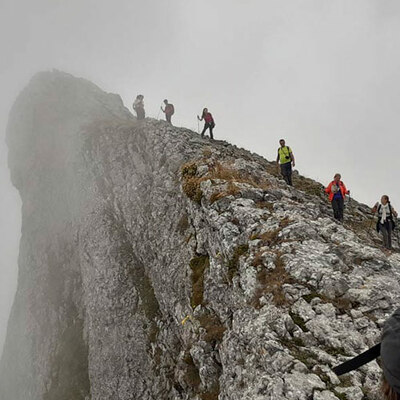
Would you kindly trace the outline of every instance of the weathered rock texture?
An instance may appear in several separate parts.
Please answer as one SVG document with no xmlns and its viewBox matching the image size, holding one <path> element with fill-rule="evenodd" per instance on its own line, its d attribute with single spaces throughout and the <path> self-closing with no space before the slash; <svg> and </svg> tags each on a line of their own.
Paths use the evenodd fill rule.
<svg viewBox="0 0 400 400">
<path fill-rule="evenodd" d="M 217 399 L 286 399 L 291 400 L 378 399 L 380 371 L 376 361 L 339 380 L 331 371 L 331 367 L 379 341 L 381 325 L 399 302 L 400 254 L 384 255 L 374 234 L 369 231 L 370 218 L 365 207 L 353 201 L 348 207 L 344 226 L 334 221 L 319 184 L 296 174 L 294 188 L 290 188 L 277 176 L 274 166 L 259 156 L 220 141 L 211 142 L 190 131 L 152 120 L 137 123 L 118 96 L 104 93 L 93 84 L 60 72 L 38 74 L 15 102 L 8 127 L 9 161 L 12 179 L 23 199 L 23 218 L 18 287 L 0 367 L 0 400 Z"/>
</svg>

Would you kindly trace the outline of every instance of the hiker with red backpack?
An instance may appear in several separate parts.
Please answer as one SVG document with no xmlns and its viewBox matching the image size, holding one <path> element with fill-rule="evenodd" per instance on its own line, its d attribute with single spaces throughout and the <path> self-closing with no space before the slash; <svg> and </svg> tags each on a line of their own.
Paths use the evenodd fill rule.
<svg viewBox="0 0 400 400">
<path fill-rule="evenodd" d="M 165 106 L 164 110 L 161 105 L 161 109 L 164 113 L 166 118 L 166 121 L 172 125 L 171 118 L 174 113 L 174 105 L 170 103 L 169 103 L 167 99 L 166 99 L 162 102 L 164 102 Z"/>
<path fill-rule="evenodd" d="M 213 141 L 213 130 L 215 126 L 215 122 L 212 115 L 208 110 L 207 108 L 204 108 L 202 114 L 201 118 L 197 115 L 198 120 L 200 121 L 204 120 L 205 122 L 205 124 L 202 132 L 201 133 L 201 137 L 204 137 L 204 134 L 208 128 L 210 133 L 210 137 Z"/>
<path fill-rule="evenodd" d="M 382 232 L 383 240 L 383 244 L 386 249 L 392 249 L 391 234 L 395 227 L 395 223 L 393 217 L 397 218 L 398 214 L 391 205 L 389 199 L 388 195 L 383 195 L 380 202 L 381 203 L 377 202 L 372 209 L 372 213 L 378 212 L 378 219 L 377 223 L 376 228 L 378 232 Z"/>
<path fill-rule="evenodd" d="M 350 191 L 346 188 L 345 184 L 341 181 L 341 176 L 338 172 L 334 177 L 334 179 L 328 186 L 324 191 L 329 195 L 329 199 L 331 202 L 334 214 L 334 218 L 339 221 L 343 222 L 344 201 L 346 194 L 350 194 Z"/>
</svg>

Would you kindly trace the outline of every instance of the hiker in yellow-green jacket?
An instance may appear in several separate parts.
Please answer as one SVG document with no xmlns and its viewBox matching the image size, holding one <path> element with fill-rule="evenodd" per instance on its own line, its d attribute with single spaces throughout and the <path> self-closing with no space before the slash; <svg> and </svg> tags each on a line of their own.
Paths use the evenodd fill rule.
<svg viewBox="0 0 400 400">
<path fill-rule="evenodd" d="M 280 143 L 280 148 L 278 148 L 278 153 L 276 161 L 278 166 L 280 166 L 281 173 L 288 185 L 292 186 L 292 166 L 295 167 L 295 159 L 292 151 L 290 147 L 285 145 L 285 141 L 286 140 L 282 139 L 278 142 Z"/>
</svg>

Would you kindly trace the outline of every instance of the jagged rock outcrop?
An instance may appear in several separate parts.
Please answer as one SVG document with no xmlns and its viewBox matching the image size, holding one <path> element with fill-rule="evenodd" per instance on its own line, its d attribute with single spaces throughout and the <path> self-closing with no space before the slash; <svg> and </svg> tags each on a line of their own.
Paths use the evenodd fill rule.
<svg viewBox="0 0 400 400">
<path fill-rule="evenodd" d="M 399 303 L 400 254 L 385 255 L 379 248 L 376 235 L 369 230 L 370 219 L 366 207 L 351 201 L 344 226 L 334 221 L 319 184 L 297 174 L 294 188 L 289 188 L 277 175 L 273 165 L 259 156 L 220 141 L 211 142 L 190 131 L 153 120 L 137 122 L 116 95 L 106 94 L 89 82 L 58 72 L 37 74 L 16 101 L 11 113 L 8 131 L 9 158 L 12 180 L 24 200 L 18 288 L 8 327 L 8 335 L 0 366 L 0 400 L 141 399 L 286 399 L 291 400 L 378 399 L 380 371 L 376 361 L 339 380 L 329 368 L 379 341 L 381 325 Z"/>
</svg>

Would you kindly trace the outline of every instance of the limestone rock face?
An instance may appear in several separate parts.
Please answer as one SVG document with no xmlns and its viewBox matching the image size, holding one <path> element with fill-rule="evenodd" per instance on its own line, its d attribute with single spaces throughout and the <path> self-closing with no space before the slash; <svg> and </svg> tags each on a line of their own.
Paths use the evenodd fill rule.
<svg viewBox="0 0 400 400">
<path fill-rule="evenodd" d="M 330 368 L 378 342 L 382 324 L 399 303 L 400 254 L 383 254 L 377 236 L 369 228 L 371 219 L 366 207 L 352 200 L 346 210 L 346 222 L 342 225 L 334 221 L 320 184 L 296 174 L 292 189 L 280 179 L 273 164 L 259 156 L 221 141 L 211 142 L 188 130 L 152 120 L 136 121 L 115 94 L 106 94 L 90 82 L 57 71 L 36 75 L 17 100 L 11 112 L 7 135 L 12 180 L 24 200 L 18 288 L 9 322 L 7 338 L 0 366 L 0 400 L 217 399 L 286 400 L 331 399 L 378 399 L 380 370 L 375 361 L 340 380 Z"/>
</svg>

